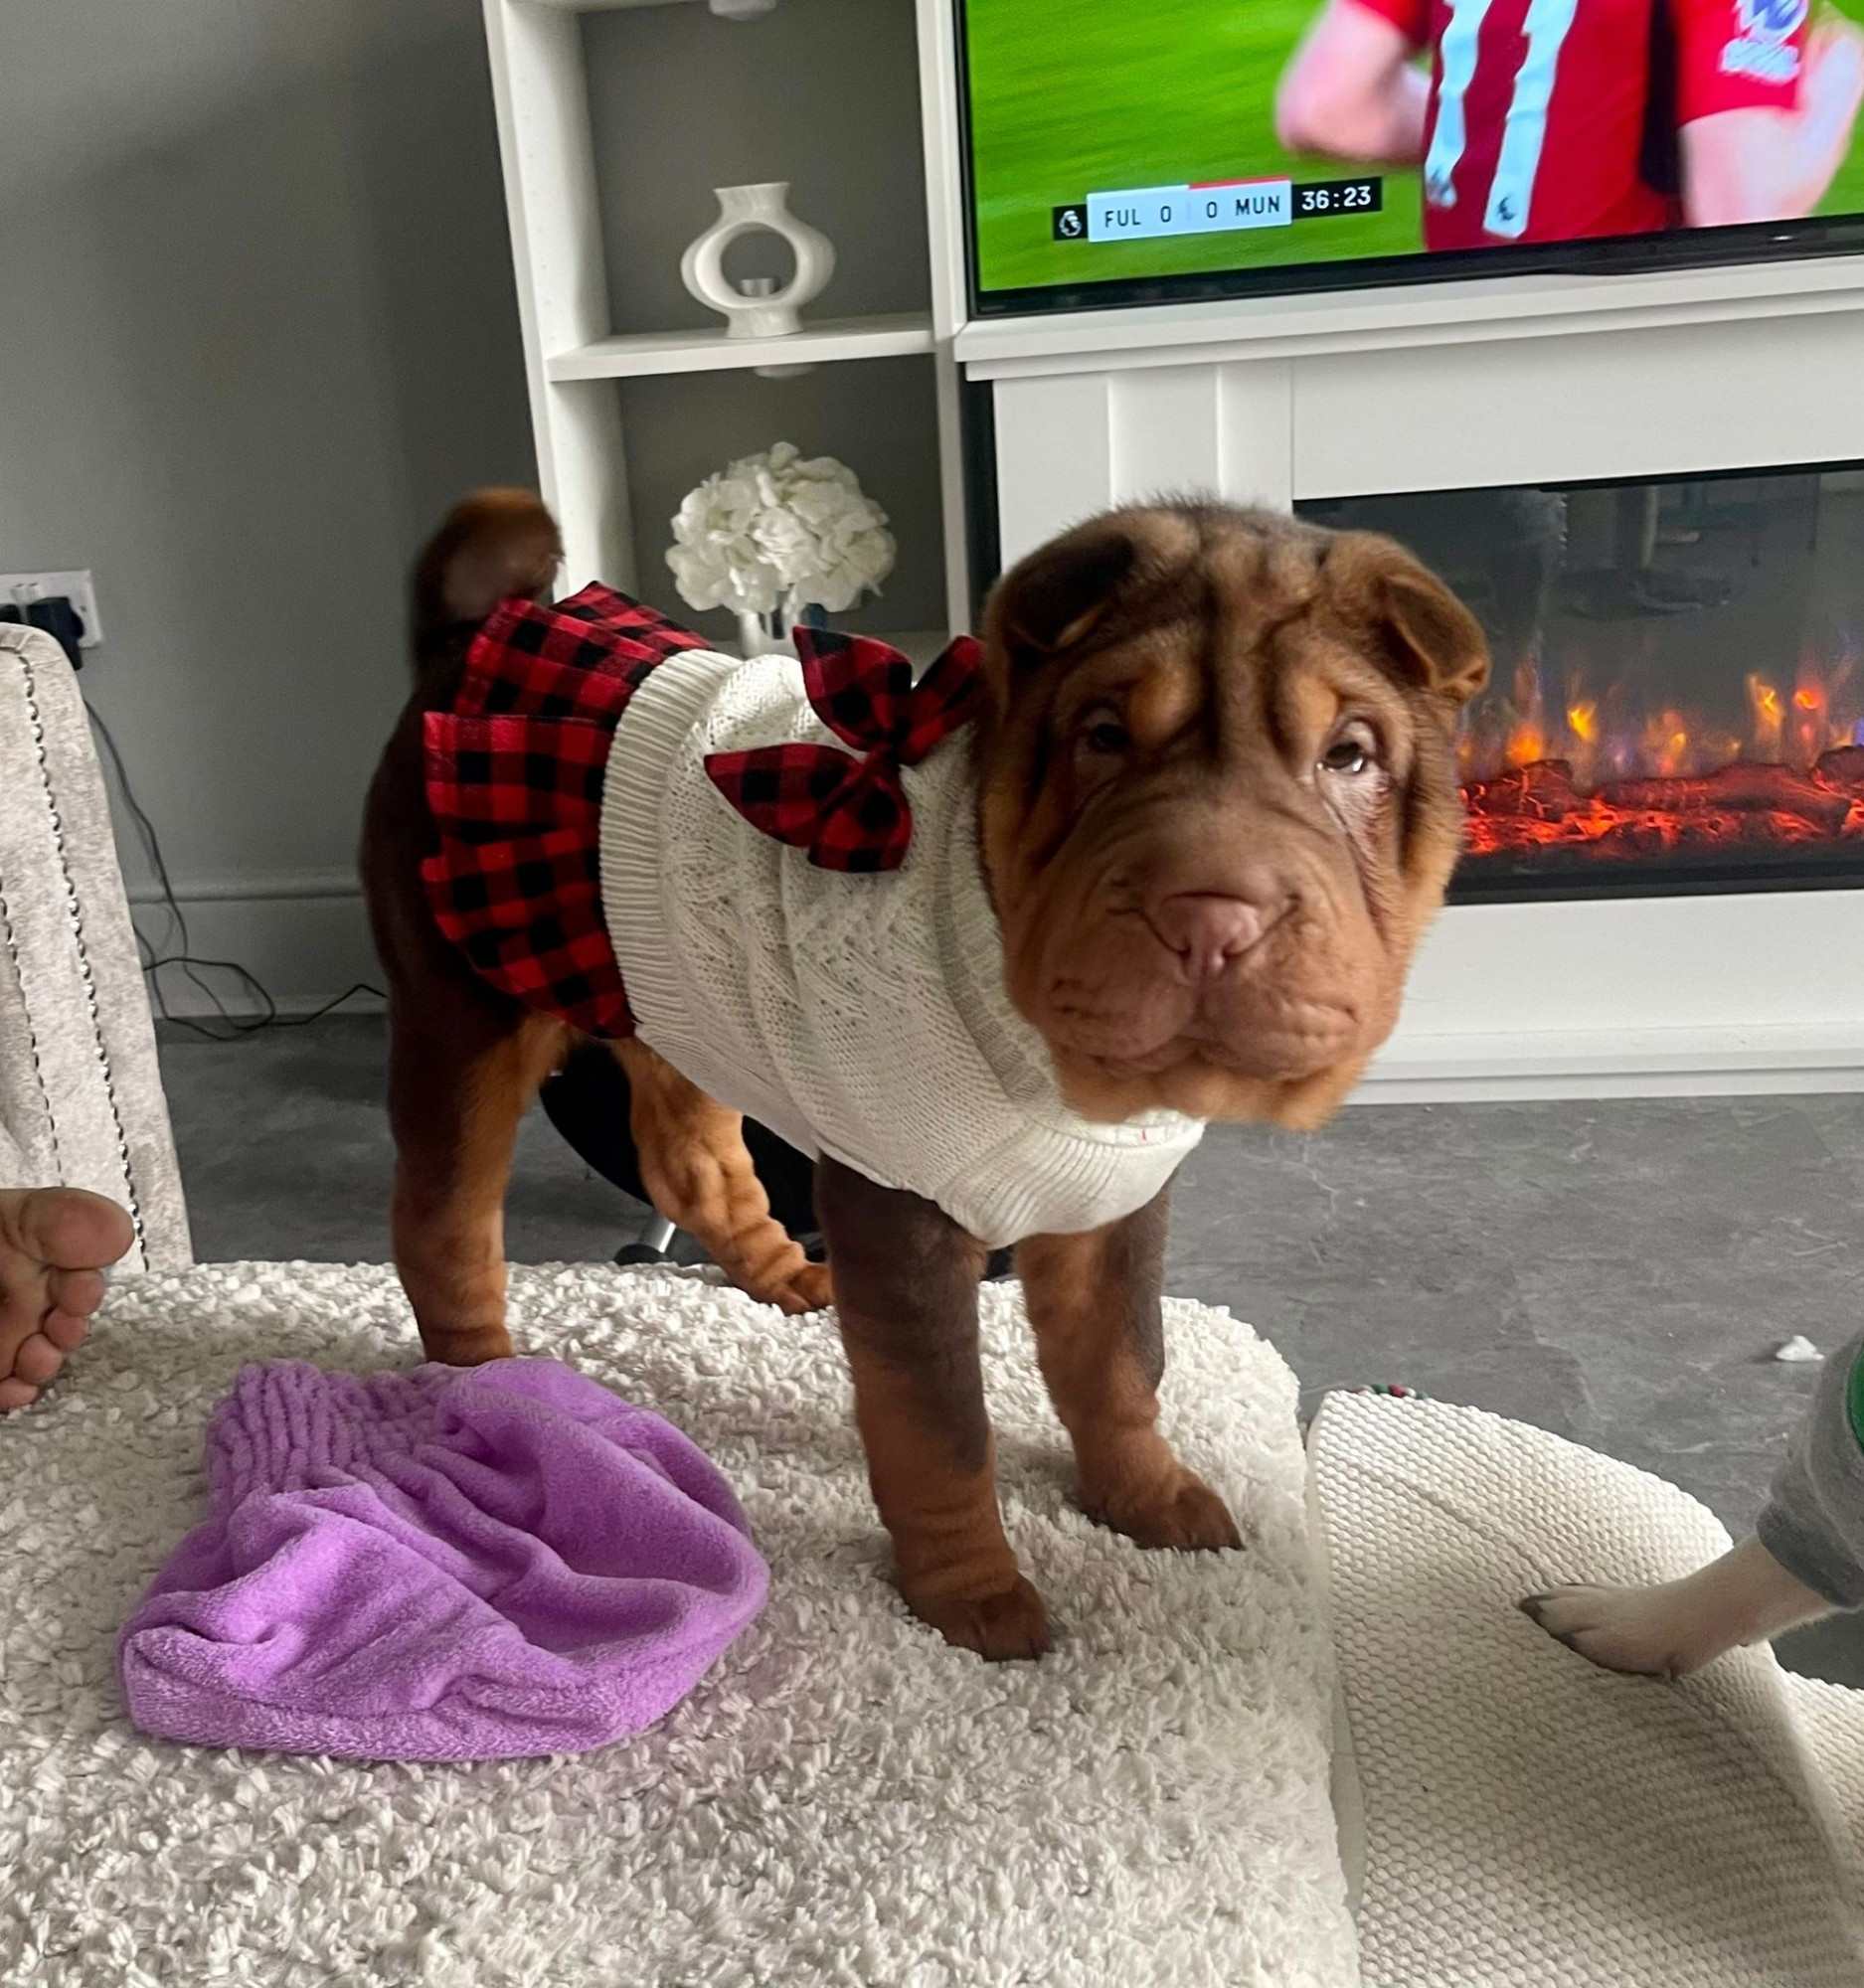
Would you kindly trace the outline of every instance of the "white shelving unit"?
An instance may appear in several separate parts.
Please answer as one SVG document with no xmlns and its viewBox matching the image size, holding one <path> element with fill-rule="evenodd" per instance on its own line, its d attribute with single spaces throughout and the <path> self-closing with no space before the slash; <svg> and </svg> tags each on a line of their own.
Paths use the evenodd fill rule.
<svg viewBox="0 0 1864 1988">
<path fill-rule="evenodd" d="M 615 332 L 593 131 L 584 16 L 596 13 L 680 5 L 701 13 L 697 0 L 483 0 L 541 485 L 563 528 L 570 587 L 596 578 L 627 588 L 637 584 L 634 522 L 619 381 L 920 357 L 932 370 L 938 429 L 938 514 L 943 528 L 943 597 L 949 627 L 967 627 L 971 613 L 954 343 L 961 303 L 961 250 L 954 252 L 956 164 L 949 118 L 953 35 L 943 0 L 922 0 L 917 13 L 922 132 L 901 134 L 901 142 L 925 144 L 930 251 L 923 310 L 879 316 L 809 319 L 796 337 L 772 340 L 729 339 L 724 329 Z M 770 179 L 783 177 L 783 150 L 823 143 L 822 125 L 805 118 L 787 133 L 772 119 Z M 643 79 L 645 88 L 695 88 L 691 74 Z M 863 0 L 865 6 L 910 8 L 916 0 Z M 754 18 L 734 30 L 756 36 L 763 22 Z M 857 88 L 860 78 L 830 79 L 831 86 Z M 932 637 L 922 629 L 909 638 L 922 651 Z"/>
</svg>

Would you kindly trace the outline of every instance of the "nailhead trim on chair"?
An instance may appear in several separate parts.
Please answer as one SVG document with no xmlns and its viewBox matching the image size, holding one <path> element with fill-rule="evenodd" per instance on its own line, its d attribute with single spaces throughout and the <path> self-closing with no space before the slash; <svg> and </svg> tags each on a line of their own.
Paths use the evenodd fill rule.
<svg viewBox="0 0 1864 1988">
<path fill-rule="evenodd" d="M 56 1115 L 53 1110 L 39 1048 L 38 1036 L 29 1019 L 27 1025 L 27 1040 L 34 1074 L 38 1083 L 47 1128 L 52 1142 L 57 1172 L 63 1174 L 63 1158 Z M 0 883 L 0 936 L 23 982 L 24 976 L 10 909 L 7 902 L 3 883 Z"/>
<path fill-rule="evenodd" d="M 80 902 L 70 867 L 64 829 L 52 783 L 33 666 L 27 654 L 16 651 L 22 672 L 30 735 L 41 776 L 83 983 L 94 1054 L 103 1078 L 138 1253 L 146 1257 L 146 1234 L 137 1189 L 136 1172 L 115 1087 L 114 1075 L 104 1037 Z M 45 1084 L 36 1039 L 32 1046 L 35 1072 L 45 1095 Z M 47 1094 L 47 1108 L 56 1149 L 57 1131 Z M 10 919 L 7 934 L 9 949 L 14 948 Z"/>
</svg>

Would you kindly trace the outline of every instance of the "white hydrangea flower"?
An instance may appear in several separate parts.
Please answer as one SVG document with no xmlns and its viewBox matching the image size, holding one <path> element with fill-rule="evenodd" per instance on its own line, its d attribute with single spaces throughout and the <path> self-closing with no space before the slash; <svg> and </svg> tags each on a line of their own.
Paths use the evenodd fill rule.
<svg viewBox="0 0 1864 1988">
<path fill-rule="evenodd" d="M 682 596 L 694 608 L 722 607 L 767 616 L 781 605 L 792 622 L 810 604 L 840 613 L 880 586 L 894 567 L 897 551 L 884 511 L 865 495 L 854 472 L 831 457 L 803 458 L 793 445 L 783 441 L 763 454 L 734 461 L 687 496 L 672 523 L 674 542 L 666 556 Z"/>
</svg>

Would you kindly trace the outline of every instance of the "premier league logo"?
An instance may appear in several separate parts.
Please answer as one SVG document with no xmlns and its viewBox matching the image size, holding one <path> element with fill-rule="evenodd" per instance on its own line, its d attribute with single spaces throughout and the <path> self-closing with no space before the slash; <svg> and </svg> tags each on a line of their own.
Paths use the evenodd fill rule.
<svg viewBox="0 0 1864 1988">
<path fill-rule="evenodd" d="M 1801 67 L 1800 54 L 1793 40 L 1808 19 L 1810 0 L 1735 0 L 1737 33 L 1723 49 L 1719 66 L 1725 75 L 1746 77 L 1777 84 L 1789 84 L 1797 81 Z"/>
</svg>

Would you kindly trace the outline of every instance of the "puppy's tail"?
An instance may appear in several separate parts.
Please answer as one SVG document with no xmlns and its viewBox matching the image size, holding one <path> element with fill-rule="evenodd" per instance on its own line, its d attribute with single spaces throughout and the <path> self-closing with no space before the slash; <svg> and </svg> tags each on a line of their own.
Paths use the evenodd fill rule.
<svg viewBox="0 0 1864 1988">
<path fill-rule="evenodd" d="M 564 554 L 557 525 L 541 499 L 529 490 L 490 487 L 468 495 L 453 508 L 419 559 L 413 576 L 412 644 L 417 676 L 452 654 L 501 600 L 513 594 L 542 599 L 550 592 Z"/>
</svg>

